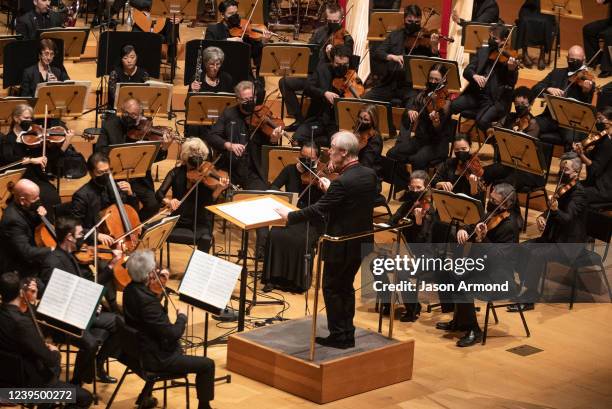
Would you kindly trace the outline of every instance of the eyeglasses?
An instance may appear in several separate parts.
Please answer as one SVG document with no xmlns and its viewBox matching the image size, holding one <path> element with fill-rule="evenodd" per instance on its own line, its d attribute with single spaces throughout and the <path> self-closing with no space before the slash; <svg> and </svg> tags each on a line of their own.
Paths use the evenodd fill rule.
<svg viewBox="0 0 612 409">
<path fill-rule="evenodd" d="M 40 53 L 42 54 L 41 55 L 48 57 L 54 57 L 55 53 L 52 51 L 44 51 Z"/>
</svg>

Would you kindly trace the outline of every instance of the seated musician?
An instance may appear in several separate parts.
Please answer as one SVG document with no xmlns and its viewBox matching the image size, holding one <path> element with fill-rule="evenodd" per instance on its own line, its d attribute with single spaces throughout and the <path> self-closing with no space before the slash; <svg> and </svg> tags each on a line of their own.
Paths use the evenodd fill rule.
<svg viewBox="0 0 612 409">
<path fill-rule="evenodd" d="M 504 24 L 496 24 L 490 28 L 490 37 L 486 46 L 480 47 L 464 71 L 463 76 L 469 83 L 467 87 L 460 96 L 451 103 L 450 109 L 452 114 L 462 113 L 466 111 L 474 111 L 477 128 L 484 132 L 491 127 L 492 122 L 498 121 L 507 111 L 511 103 L 512 91 L 518 79 L 518 61 L 510 56 L 506 62 L 496 61 L 495 56 L 506 43 L 509 49 L 508 41 L 509 30 Z"/>
<path fill-rule="evenodd" d="M 454 156 L 448 159 L 437 167 L 437 171 L 432 184 L 435 188 L 450 192 L 462 193 L 477 199 L 483 200 L 483 193 L 480 186 L 480 179 L 483 171 L 478 156 L 474 157 L 471 151 L 471 144 L 469 138 L 464 135 L 457 135 L 454 140 L 451 148 Z"/>
<path fill-rule="evenodd" d="M 208 47 L 202 51 L 202 71 L 200 77 L 194 80 L 190 85 L 189 92 L 226 92 L 230 93 L 233 91 L 234 81 L 232 77 L 229 73 L 220 70 L 225 58 L 224 52 L 219 47 Z"/>
<path fill-rule="evenodd" d="M 39 275 L 41 265 L 47 255 L 51 252 L 51 248 L 37 246 L 35 239 L 35 229 L 41 222 L 41 216 L 45 216 L 47 212 L 40 202 L 40 189 L 34 182 L 27 179 L 20 179 L 14 186 L 12 192 L 12 199 L 4 211 L 0 225 L 0 240 L 3 244 L 0 248 L 3 253 L 1 258 L 4 265 L 4 271 L 18 271 L 21 277 L 31 276 L 35 277 Z"/>
<path fill-rule="evenodd" d="M 339 33 L 343 33 L 343 44 L 353 50 L 354 46 L 354 41 L 348 32 L 342 28 L 341 23 L 343 20 L 343 10 L 335 3 L 327 3 L 325 9 L 326 24 L 319 27 L 314 31 L 308 42 L 320 46 L 318 60 L 318 64 L 323 64 L 331 62 L 331 51 L 333 47 L 333 40 Z M 287 113 L 295 118 L 295 122 L 284 129 L 289 132 L 294 132 L 304 120 L 296 94 L 297 91 L 304 91 L 307 83 L 307 78 L 283 77 L 279 80 L 279 89 L 285 101 L 285 105 L 287 109 Z"/>
<path fill-rule="evenodd" d="M 265 285 L 263 291 L 268 292 L 275 288 L 292 292 L 301 293 L 309 289 L 311 284 L 312 264 L 316 243 L 324 224 L 323 217 L 312 219 L 308 224 L 304 222 L 284 227 L 273 227 L 270 231 L 264 263 L 264 272 L 262 281 Z M 320 147 L 308 141 L 302 145 L 299 158 L 297 163 L 286 165 L 269 187 L 277 191 L 284 187 L 286 192 L 299 193 L 298 208 L 304 208 L 317 202 L 323 193 L 318 187 L 318 179 L 310 173 L 307 168 L 323 177 L 324 171 L 319 170 L 325 165 L 319 163 Z M 308 269 L 304 271 L 307 254 L 311 256 L 308 260 Z"/>
<path fill-rule="evenodd" d="M 347 46 L 335 46 L 332 50 L 332 62 L 318 65 L 317 70 L 308 76 L 305 92 L 312 100 L 305 120 L 298 128 L 293 136 L 293 143 L 299 145 L 312 138 L 320 146 L 330 146 L 330 136 L 338 130 L 335 118 L 334 107 L 334 100 L 339 98 L 340 91 L 333 86 L 334 79 L 343 80 L 348 72 L 352 52 Z"/>
<path fill-rule="evenodd" d="M 37 280 L 30 278 L 21 279 L 17 273 L 10 272 L 0 275 L 0 297 L 2 301 L 0 305 L 0 350 L 20 357 L 23 364 L 23 373 L 19 374 L 15 369 L 15 383 L 9 386 L 14 387 L 49 388 L 75 388 L 76 403 L 66 406 L 72 408 L 89 408 L 94 400 L 89 392 L 80 387 L 60 381 L 59 376 L 61 369 L 61 354 L 57 347 L 47 342 L 39 333 L 35 323 L 28 310 L 28 303 L 32 304 L 36 302 L 38 290 Z M 19 377 L 25 379 L 25 384 L 17 384 Z"/>
<path fill-rule="evenodd" d="M 468 23 L 474 22 L 481 23 L 497 23 L 499 20 L 499 7 L 496 0 L 475 0 L 473 3 L 471 19 L 470 21 L 460 18 L 459 14 L 455 8 L 453 11 L 451 17 L 453 21 L 463 27 Z"/>
<path fill-rule="evenodd" d="M 159 17 L 157 24 L 164 24 L 163 28 L 159 33 L 162 37 L 162 41 L 168 45 L 167 54 L 167 62 L 170 64 L 176 64 L 177 47 L 177 43 L 180 36 L 179 31 L 180 25 L 179 16 L 176 21 L 174 18 L 176 17 L 166 18 L 161 23 Z M 135 9 L 142 12 L 148 13 L 152 6 L 153 0 L 129 0 L 130 5 Z M 133 24 L 132 29 L 134 32 L 144 31 L 144 28 L 140 28 L 137 24 Z M 115 1 L 115 4 L 125 3 L 125 0 Z"/>
<path fill-rule="evenodd" d="M 585 48 L 587 59 L 591 60 L 600 48 L 600 42 L 602 39 L 604 43 L 602 53 L 597 57 L 593 66 L 594 68 L 599 62 L 600 66 L 600 71 L 599 78 L 606 78 L 612 76 L 612 62 L 608 47 L 612 45 L 612 1 L 608 0 L 595 0 L 599 4 L 608 4 L 609 6 L 607 18 L 597 20 L 583 26 L 583 43 Z"/>
<path fill-rule="evenodd" d="M 56 12 L 51 9 L 51 0 L 33 0 L 34 8 L 17 19 L 16 26 L 16 30 L 17 34 L 21 34 L 25 40 L 36 39 L 38 36 L 37 29 L 43 29 L 63 27 L 64 23 L 64 18 L 62 14 Z"/>
<path fill-rule="evenodd" d="M 542 80 L 535 85 L 532 89 L 533 94 L 537 96 L 547 94 L 560 97 L 572 98 L 585 103 L 591 103 L 594 91 L 594 82 L 586 78 L 580 85 L 577 81 L 573 81 L 571 75 L 577 72 L 586 70 L 585 61 L 585 55 L 582 47 L 576 45 L 569 48 L 567 59 L 568 67 L 554 69 Z M 540 130 L 540 139 L 545 142 L 553 144 L 563 145 L 567 151 L 571 150 L 573 141 L 573 134 L 571 130 L 559 127 L 557 121 L 554 120 L 548 108 L 544 112 L 536 117 Z M 584 138 L 578 132 L 577 137 L 578 140 Z"/>
<path fill-rule="evenodd" d="M 170 322 L 167 310 L 163 307 L 158 296 L 162 291 L 159 284 L 164 282 L 169 273 L 165 270 L 159 272 L 156 265 L 154 252 L 150 250 L 136 250 L 130 257 L 127 263 L 128 272 L 132 280 L 125 289 L 123 301 L 125 320 L 126 324 L 138 331 L 138 340 L 142 353 L 141 360 L 144 370 L 175 374 L 196 373 L 195 385 L 199 402 L 198 409 L 205 409 L 210 408 L 210 402 L 214 397 L 214 378 L 215 368 L 214 361 L 206 357 L 183 355 L 180 340 L 184 332 L 187 321 L 187 309 L 183 307 L 178 308 L 176 320 L 174 324 Z M 142 395 L 138 399 L 152 399 L 146 395 Z"/>
<path fill-rule="evenodd" d="M 106 118 L 102 123 L 103 132 L 95 145 L 95 151 L 108 154 L 111 145 L 130 143 L 140 141 L 140 136 L 134 140 L 127 136 L 132 132 L 138 132 L 138 128 L 146 119 L 143 115 L 142 103 L 133 97 L 124 101 L 122 108 L 122 115 L 110 114 Z M 144 178 L 134 178 L 130 180 L 130 184 L 139 201 L 142 203 L 142 209 L 138 212 L 142 221 L 146 220 L 154 215 L 159 209 L 159 204 L 156 199 L 153 181 L 150 168 Z M 166 159 L 168 148 L 171 142 L 165 134 L 163 136 L 161 147 L 155 159 L 156 162 Z"/>
<path fill-rule="evenodd" d="M 42 138 L 31 135 L 24 135 L 29 131 L 36 135 L 35 129 L 39 125 L 33 125 L 33 108 L 24 104 L 19 104 L 14 108 L 11 118 L 11 131 L 6 135 L 0 137 L 0 167 L 23 160 L 20 166 L 25 165 L 26 169 L 24 177 L 33 181 L 39 186 L 42 205 L 51 212 L 54 206 L 60 204 L 59 194 L 55 186 L 51 182 L 50 178 L 59 176 L 59 164 L 74 134 L 72 130 L 66 130 L 64 140 L 51 143 L 48 140 L 45 154 L 43 157 Z M 49 214 L 51 221 L 55 215 Z M 40 143 L 36 143 L 39 139 Z"/>
<path fill-rule="evenodd" d="M 117 314 L 102 311 L 96 315 L 89 330 L 85 331 L 80 338 L 71 337 L 70 341 L 79 347 L 71 383 L 77 385 L 84 383 L 91 383 L 94 375 L 94 362 L 96 366 L 96 375 L 99 382 L 106 383 L 114 383 L 118 381 L 106 373 L 104 366 L 105 360 L 111 356 L 116 356 L 119 350 L 119 340 L 117 336 L 115 322 Z M 100 269 L 96 281 L 89 268 L 80 265 L 74 255 L 82 248 L 84 232 L 80 223 L 74 217 L 59 217 L 55 224 L 55 232 L 58 245 L 53 251 L 46 256 L 41 269 L 41 279 L 46 287 L 55 268 L 71 274 L 102 284 L 113 279 L 113 267 L 122 257 L 122 251 L 113 249 L 113 258 L 105 267 Z"/>
<path fill-rule="evenodd" d="M 504 183 L 493 186 L 487 207 L 487 217 L 494 213 L 499 216 L 495 223 L 480 222 L 475 226 L 466 227 L 457 231 L 457 242 L 464 245 L 469 239 L 478 243 L 482 242 L 491 243 L 518 243 L 522 221 L 519 213 L 515 211 L 516 193 L 511 185 Z M 461 347 L 469 347 L 482 341 L 482 333 L 477 320 L 473 294 L 455 292 L 454 296 L 456 301 L 452 320 L 448 322 L 438 322 L 435 328 L 446 331 L 466 331 L 465 335 L 457 341 L 456 346 Z M 511 254 L 512 249 L 505 249 L 501 246 L 495 246 L 495 254 L 485 254 L 484 257 L 494 258 L 498 261 L 503 261 L 507 266 L 505 277 L 512 281 L 514 270 L 504 258 L 504 254 Z M 486 281 L 477 279 L 482 276 L 477 275 L 472 280 L 479 282 Z M 469 281 L 471 277 L 466 277 L 464 281 Z M 471 237 L 468 231 L 473 232 Z M 492 215 L 491 220 L 495 220 Z"/>
<path fill-rule="evenodd" d="M 366 99 L 390 102 L 394 100 L 400 100 L 403 107 L 410 98 L 414 97 L 416 93 L 413 89 L 411 83 L 407 82 L 404 64 L 404 55 L 413 55 L 430 57 L 439 55 L 438 47 L 439 35 L 431 34 L 429 46 L 415 44 L 417 36 L 421 29 L 422 11 L 418 5 L 407 5 L 404 10 L 404 27 L 390 33 L 380 46 L 372 54 L 373 60 L 378 64 L 385 64 L 386 72 L 374 87 L 362 97 Z"/>
<path fill-rule="evenodd" d="M 517 23 L 516 38 L 515 48 L 522 51 L 522 61 L 526 68 L 532 68 L 533 62 L 528 53 L 528 47 L 538 46 L 540 49 L 537 65 L 538 70 L 546 69 L 545 54 L 551 52 L 555 28 L 555 16 L 541 13 L 541 4 L 540 0 L 525 0 L 519 11 Z"/>
<path fill-rule="evenodd" d="M 214 181 L 214 185 L 209 185 L 205 180 L 201 180 L 203 175 L 199 171 L 209 156 L 208 148 L 200 138 L 188 138 L 181 146 L 180 158 L 181 164 L 170 171 L 166 176 L 162 184 L 156 193 L 158 201 L 172 211 L 174 215 L 180 215 L 179 220 L 173 231 L 174 235 L 193 237 L 199 251 L 208 252 L 210 248 L 212 232 L 212 216 L 204 207 L 214 203 L 220 195 L 228 186 L 229 180 L 224 177 L 206 179 Z M 195 192 L 191 192 L 182 204 L 181 202 L 195 183 L 199 183 Z M 172 189 L 171 197 L 167 197 L 167 192 Z M 196 233 L 192 230 L 196 224 Z"/>
<path fill-rule="evenodd" d="M 108 109 L 113 109 L 116 92 L 118 83 L 144 83 L 149 80 L 149 74 L 141 67 L 137 66 L 138 57 L 134 46 L 129 44 L 122 46 L 120 53 L 120 59 L 109 75 L 108 86 Z"/>
<path fill-rule="evenodd" d="M 39 45 L 39 61 L 35 64 L 25 69 L 21 80 L 20 91 L 20 96 L 34 97 L 38 83 L 60 81 L 68 81 L 69 77 L 63 68 L 57 67 L 51 65 L 56 53 L 56 47 L 54 41 L 50 39 L 41 39 Z"/>
<path fill-rule="evenodd" d="M 448 155 L 448 145 L 451 134 L 449 106 L 450 102 L 442 97 L 445 89 L 437 89 L 441 86 L 447 70 L 443 65 L 436 64 L 431 67 L 428 76 L 427 88 L 419 93 L 412 103 L 408 105 L 402 116 L 400 135 L 395 145 L 388 151 L 387 156 L 401 163 L 410 163 L 413 170 L 426 170 L 432 161 L 445 159 Z M 439 97 L 444 105 L 442 108 L 437 106 Z M 414 138 L 411 134 L 414 128 Z M 431 94 L 438 90 L 438 94 Z M 429 105 L 434 109 L 430 111 Z"/>
<path fill-rule="evenodd" d="M 574 144 L 573 150 L 577 153 L 587 169 L 587 179 L 583 182 L 586 198 L 589 204 L 606 203 L 612 202 L 612 107 L 608 106 L 597 113 L 596 134 L 601 137 L 586 147 L 580 142 Z"/>
<path fill-rule="evenodd" d="M 582 166 L 582 160 L 573 152 L 567 152 L 562 156 L 560 165 L 561 179 L 559 187 L 553 194 L 548 196 L 549 208 L 536 219 L 538 229 L 542 233 L 540 237 L 523 242 L 526 246 L 526 254 L 517 267 L 520 279 L 524 284 L 524 290 L 519 298 L 524 302 L 518 306 L 507 307 L 510 312 L 518 312 L 519 307 L 525 311 L 534 309 L 534 304 L 540 297 L 539 290 L 541 277 L 546 268 L 547 263 L 554 262 L 568 266 L 581 254 L 585 248 L 578 243 L 585 243 L 587 236 L 586 227 L 587 199 L 583 185 L 578 179 Z M 530 247 L 528 243 L 540 243 L 544 245 Z"/>
</svg>

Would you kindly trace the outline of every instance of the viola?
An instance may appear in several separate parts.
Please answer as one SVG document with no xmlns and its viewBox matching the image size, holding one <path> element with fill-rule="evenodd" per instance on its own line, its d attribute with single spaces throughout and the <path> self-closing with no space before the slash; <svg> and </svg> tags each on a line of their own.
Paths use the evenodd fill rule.
<svg viewBox="0 0 612 409">
<path fill-rule="evenodd" d="M 245 36 L 253 40 L 260 41 L 264 36 L 267 31 L 273 36 L 277 38 L 284 43 L 289 41 L 286 37 L 282 35 L 268 30 L 264 24 L 259 24 L 253 23 L 246 19 L 241 19 L 239 27 L 233 27 L 229 29 L 230 36 L 235 37 L 241 37 Z"/>
<path fill-rule="evenodd" d="M 492 50 L 489 54 L 489 60 L 496 61 L 500 63 L 507 63 L 511 57 L 518 61 L 519 68 L 524 68 L 520 58 L 518 56 L 518 51 L 511 49 L 500 49 L 496 50 Z"/>
<path fill-rule="evenodd" d="M 134 141 L 141 141 L 145 140 L 152 141 L 162 141 L 165 139 L 175 140 L 180 143 L 183 142 L 182 138 L 171 128 L 166 126 L 154 126 L 151 119 L 143 117 L 139 121 L 135 126 L 127 130 L 127 139 Z"/>
<path fill-rule="evenodd" d="M 212 189 L 216 189 L 220 184 L 222 179 L 226 179 L 229 180 L 229 174 L 225 171 L 216 169 L 212 162 L 204 161 L 198 168 L 189 170 L 187 172 L 187 177 L 189 181 L 194 182 L 202 181 L 208 188 Z M 232 185 L 235 190 L 238 188 Z"/>
<path fill-rule="evenodd" d="M 249 119 L 249 123 L 250 127 L 256 130 L 261 130 L 264 134 L 270 138 L 273 134 L 274 129 L 278 127 L 284 127 L 285 125 L 282 119 L 277 117 L 272 113 L 271 108 L 267 105 L 263 104 L 255 107 L 255 109 Z"/>
<path fill-rule="evenodd" d="M 334 78 L 332 82 L 333 88 L 337 90 L 339 95 L 345 98 L 360 98 L 365 92 L 365 88 L 362 83 L 362 81 L 358 78 L 356 70 L 349 69 L 346 74 L 343 78 Z"/>
<path fill-rule="evenodd" d="M 42 145 L 43 140 L 46 139 L 47 146 L 60 146 L 64 143 L 66 136 L 66 130 L 60 126 L 55 126 L 47 129 L 47 134 L 45 138 L 43 127 L 37 124 L 32 124 L 29 130 L 21 136 L 23 143 L 30 147 L 38 147 Z"/>
<path fill-rule="evenodd" d="M 510 212 L 507 210 L 505 210 L 501 212 L 496 212 L 496 214 L 489 218 L 489 219 L 486 224 L 488 232 L 496 228 L 501 222 L 509 217 L 510 217 Z"/>
<path fill-rule="evenodd" d="M 569 77 L 568 82 L 568 87 L 573 84 L 577 85 L 581 87 L 583 86 L 585 81 L 590 81 L 593 83 L 595 82 L 595 78 L 594 74 L 587 69 L 583 69 L 585 70 L 580 70 L 575 73 Z"/>
<path fill-rule="evenodd" d="M 480 178 L 484 175 L 484 170 L 478 156 L 475 156 L 465 163 L 460 162 L 457 167 L 457 172 L 460 173 L 468 172 Z M 467 165 L 467 170 L 466 168 Z"/>
<path fill-rule="evenodd" d="M 84 245 L 79 251 L 74 254 L 74 256 L 79 264 L 88 265 L 94 263 L 94 256 L 97 250 L 92 246 L 88 245 Z M 108 246 L 98 245 L 97 252 L 97 258 L 103 260 L 110 261 L 113 259 L 113 255 L 112 251 Z"/>
<path fill-rule="evenodd" d="M 438 39 L 452 43 L 454 42 L 454 38 L 439 34 L 438 30 L 430 30 L 422 28 L 421 30 L 406 37 L 404 45 L 405 49 L 412 50 L 417 47 L 424 47 L 431 48 L 431 36 L 436 35 L 440 38 Z"/>
<path fill-rule="evenodd" d="M 434 92 L 432 96 L 429 100 L 427 104 L 427 109 L 429 113 L 436 111 L 440 111 L 445 109 L 447 103 L 450 97 L 450 93 L 445 86 L 444 87 Z"/>
<path fill-rule="evenodd" d="M 319 179 L 312 174 L 312 173 L 305 169 L 300 175 L 301 181 L 303 185 L 307 185 L 316 184 Z M 319 161 L 317 165 L 316 169 L 312 169 L 318 177 L 323 176 L 324 172 L 326 171 L 327 165 Z"/>
<path fill-rule="evenodd" d="M 517 117 L 514 122 L 513 129 L 515 131 L 523 132 L 529 127 L 531 119 L 531 114 L 527 113 L 527 114 L 520 117 Z"/>
</svg>

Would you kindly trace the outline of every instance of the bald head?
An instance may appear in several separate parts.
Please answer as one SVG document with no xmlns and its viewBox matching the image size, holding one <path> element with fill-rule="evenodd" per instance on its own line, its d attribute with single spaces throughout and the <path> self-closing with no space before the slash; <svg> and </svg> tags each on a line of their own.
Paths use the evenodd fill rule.
<svg viewBox="0 0 612 409">
<path fill-rule="evenodd" d="M 568 64 L 569 69 L 570 67 L 570 71 L 575 71 L 579 69 L 584 64 L 585 60 L 585 53 L 582 47 L 578 45 L 573 45 L 575 46 L 569 47 L 567 58 Z"/>
<path fill-rule="evenodd" d="M 23 207 L 28 207 L 32 204 L 38 202 L 40 198 L 40 189 L 35 183 L 30 180 L 26 179 L 22 179 L 17 182 L 13 188 L 13 196 L 15 199 L 16 203 Z"/>
<path fill-rule="evenodd" d="M 142 112 L 142 105 L 140 101 L 134 98 L 130 98 L 130 99 L 125 100 L 123 104 L 123 112 L 125 113 L 134 119 L 138 119 L 140 116 Z"/>
</svg>

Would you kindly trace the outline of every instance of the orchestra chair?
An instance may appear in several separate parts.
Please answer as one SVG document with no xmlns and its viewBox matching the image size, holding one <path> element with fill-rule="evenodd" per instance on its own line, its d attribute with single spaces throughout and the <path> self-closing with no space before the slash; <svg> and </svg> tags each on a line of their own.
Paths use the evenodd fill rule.
<svg viewBox="0 0 612 409">
<path fill-rule="evenodd" d="M 381 154 L 382 181 L 389 184 L 389 191 L 386 200 L 387 204 L 392 199 L 396 199 L 396 193 L 406 188 L 408 181 L 408 174 L 402 173 L 400 164 L 395 160 Z"/>
<path fill-rule="evenodd" d="M 591 204 L 587 218 L 587 230 L 591 238 L 607 243 L 602 257 L 602 261 L 605 261 L 607 257 L 612 235 L 612 202 L 610 203 L 605 203 Z"/>
<path fill-rule="evenodd" d="M 525 211 L 522 231 L 526 233 L 530 200 L 535 199 L 542 197 L 547 198 L 548 194 L 546 190 L 546 184 L 549 177 L 552 158 L 553 155 L 551 151 L 549 154 L 545 154 L 545 166 L 546 170 L 544 176 L 544 184 L 539 186 L 530 187 L 528 186 L 524 186 L 520 189 L 517 190 L 517 194 L 525 194 Z"/>
<path fill-rule="evenodd" d="M 460 133 L 464 134 L 469 136 L 472 142 L 477 142 L 480 148 L 485 139 L 485 135 L 477 127 L 477 121 L 476 123 L 477 112 L 470 110 L 465 110 L 460 113 L 457 122 L 459 125 L 459 129 Z"/>
<path fill-rule="evenodd" d="M 197 246 L 194 242 L 193 237 L 194 233 L 193 230 L 183 227 L 175 227 L 166 240 L 166 263 L 168 269 L 171 266 L 170 253 L 171 244 L 176 244 L 187 245 L 196 250 Z M 211 232 L 202 236 L 209 241 L 211 250 L 214 247 L 215 242 L 213 233 L 214 229 L 214 219 L 211 212 Z M 162 264 L 164 251 L 163 244 L 160 248 L 159 261 L 160 267 Z"/>
<path fill-rule="evenodd" d="M 530 337 L 530 331 L 523 312 L 522 307 L 520 309 L 521 303 L 517 302 L 504 302 L 495 304 L 493 301 L 487 301 L 484 326 L 482 340 L 481 344 L 485 346 L 487 337 L 489 325 L 489 317 L 491 312 L 495 322 L 495 324 L 499 324 L 499 320 L 495 309 L 501 308 L 505 308 L 511 306 L 517 306 L 523 326 L 525 330 L 527 337 Z"/>
<path fill-rule="evenodd" d="M 185 408 L 189 409 L 189 384 L 187 374 L 183 374 L 156 372 L 147 371 L 142 368 L 141 357 L 142 352 L 138 342 L 139 334 L 137 330 L 126 325 L 121 318 L 116 319 L 121 347 L 121 354 L 118 360 L 126 367 L 123 374 L 118 383 L 106 406 L 107 409 L 111 408 L 114 400 L 120 388 L 128 374 L 135 374 L 145 381 L 145 386 L 142 391 L 142 396 L 148 396 L 152 391 L 159 390 L 163 390 L 163 403 L 162 407 L 167 407 L 167 388 L 185 387 L 186 404 Z M 162 387 L 154 387 L 156 382 L 164 382 Z M 174 385 L 171 381 L 180 380 L 185 380 L 179 384 Z M 137 409 L 141 409 L 144 402 L 143 398 Z M 170 380 L 170 385 L 167 384 Z"/>
</svg>

